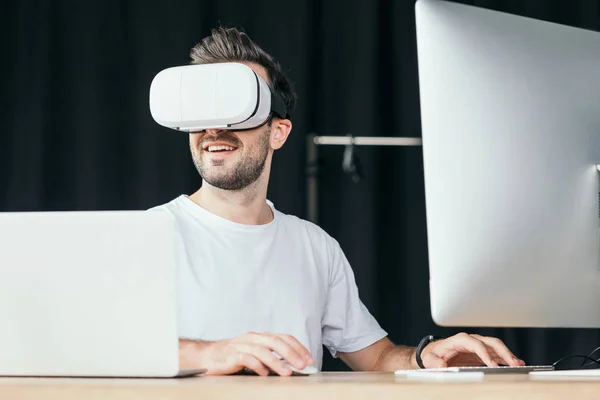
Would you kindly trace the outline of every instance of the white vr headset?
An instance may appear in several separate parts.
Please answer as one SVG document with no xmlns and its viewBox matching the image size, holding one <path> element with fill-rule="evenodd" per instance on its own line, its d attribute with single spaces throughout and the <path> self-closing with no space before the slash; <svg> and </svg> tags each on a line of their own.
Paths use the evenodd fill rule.
<svg viewBox="0 0 600 400">
<path fill-rule="evenodd" d="M 151 115 L 158 124 L 172 129 L 189 132 L 201 131 L 209 128 L 234 130 L 251 129 L 263 125 L 273 113 L 282 118 L 289 118 L 285 105 L 281 98 L 273 94 L 264 80 L 249 67 L 240 63 L 220 63 L 216 64 L 186 65 L 166 69 L 158 73 L 151 83 L 149 100 Z"/>
</svg>

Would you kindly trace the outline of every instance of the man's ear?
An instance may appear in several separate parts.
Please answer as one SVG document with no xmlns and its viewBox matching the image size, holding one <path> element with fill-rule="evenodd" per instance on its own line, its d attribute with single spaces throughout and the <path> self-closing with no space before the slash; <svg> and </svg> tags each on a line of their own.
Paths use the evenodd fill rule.
<svg viewBox="0 0 600 400">
<path fill-rule="evenodd" d="M 271 147 L 275 150 L 280 149 L 286 141 L 290 133 L 292 128 L 292 122 L 288 119 L 281 119 L 277 118 L 272 120 L 271 135 Z"/>
</svg>

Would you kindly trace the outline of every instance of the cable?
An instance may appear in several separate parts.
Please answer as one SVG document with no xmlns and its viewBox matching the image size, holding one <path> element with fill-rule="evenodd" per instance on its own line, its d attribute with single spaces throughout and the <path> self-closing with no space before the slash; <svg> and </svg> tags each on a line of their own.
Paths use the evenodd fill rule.
<svg viewBox="0 0 600 400">
<path fill-rule="evenodd" d="M 600 366 L 600 359 L 595 359 L 586 355 L 570 355 L 562 358 L 553 363 L 552 365 L 555 369 L 559 369 L 555 367 L 559 366 L 558 365 L 566 360 L 574 358 L 582 358 L 588 361 L 590 361 L 586 364 L 585 363 L 585 361 L 581 368 L 583 367 L 583 365 L 587 365 L 598 364 L 596 365 Z M 594 353 L 589 353 L 592 354 Z"/>
<path fill-rule="evenodd" d="M 598 364 L 600 362 L 600 358 L 597 359 L 593 361 L 595 362 L 589 362 L 583 365 L 581 369 L 588 369 L 586 368 L 594 364 Z M 599 368 L 600 368 L 600 367 L 597 367 L 593 369 Z"/>
<path fill-rule="evenodd" d="M 588 357 L 593 358 L 594 353 L 598 352 L 600 350 L 600 346 L 599 346 L 590 353 L 589 352 Z M 584 360 L 581 365 L 580 368 L 584 368 L 593 364 L 595 364 L 591 362 L 585 363 L 585 360 Z M 595 360 L 598 361 L 600 360 L 600 358 L 598 359 Z"/>
</svg>

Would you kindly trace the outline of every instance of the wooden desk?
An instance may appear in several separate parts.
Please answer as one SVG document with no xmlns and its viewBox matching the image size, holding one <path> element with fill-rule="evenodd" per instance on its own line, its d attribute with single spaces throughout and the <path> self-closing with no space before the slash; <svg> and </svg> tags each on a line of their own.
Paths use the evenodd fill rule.
<svg viewBox="0 0 600 400">
<path fill-rule="evenodd" d="M 545 381 L 531 379 L 526 375 L 505 375 L 487 376 L 483 382 L 431 382 L 409 381 L 389 373 L 353 373 L 324 373 L 307 377 L 266 377 L 244 376 L 206 377 L 161 380 L 155 379 L 73 379 L 51 378 L 0 378 L 0 399 L 13 400 L 53 399 L 68 400 L 82 399 L 89 400 L 154 400 L 165 400 L 246 399 L 274 400 L 361 399 L 373 400 L 385 398 L 450 400 L 455 399 L 510 399 L 565 399 L 598 398 L 600 394 L 600 378 Z"/>
</svg>

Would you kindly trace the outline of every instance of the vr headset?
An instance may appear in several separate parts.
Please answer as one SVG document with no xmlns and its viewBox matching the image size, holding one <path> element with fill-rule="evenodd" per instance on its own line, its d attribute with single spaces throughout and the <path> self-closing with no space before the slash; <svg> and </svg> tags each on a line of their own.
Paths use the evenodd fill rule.
<svg viewBox="0 0 600 400">
<path fill-rule="evenodd" d="M 239 130 L 252 129 L 263 125 L 274 114 L 282 118 L 289 118 L 284 102 L 280 97 L 273 94 L 265 81 L 249 67 L 240 63 L 218 63 L 216 64 L 188 65 L 169 68 L 158 73 L 151 83 L 149 100 L 151 115 L 157 123 L 168 128 L 188 132 L 195 132 L 211 128 L 216 129 Z"/>
</svg>

